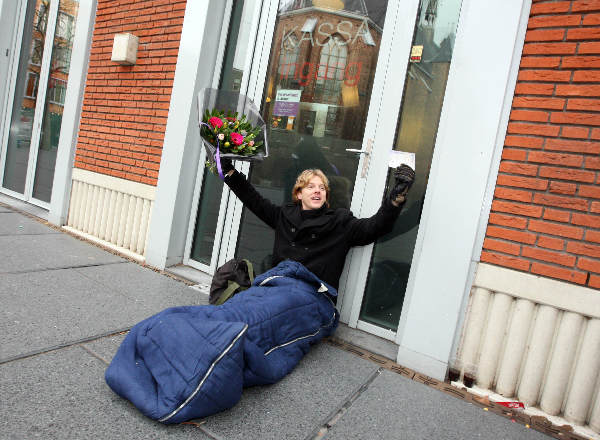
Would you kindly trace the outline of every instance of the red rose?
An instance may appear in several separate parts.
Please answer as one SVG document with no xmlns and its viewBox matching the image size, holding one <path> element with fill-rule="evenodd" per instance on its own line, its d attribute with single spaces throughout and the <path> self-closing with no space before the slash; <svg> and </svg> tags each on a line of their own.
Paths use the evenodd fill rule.
<svg viewBox="0 0 600 440">
<path fill-rule="evenodd" d="M 209 124 L 213 126 L 213 128 L 219 128 L 223 126 L 223 122 L 220 118 L 212 116 L 209 120 L 208 119 Z"/>
<path fill-rule="evenodd" d="M 230 137 L 233 143 L 238 146 L 242 144 L 244 139 L 242 135 L 238 133 L 234 132 L 232 133 L 231 133 Z"/>
</svg>

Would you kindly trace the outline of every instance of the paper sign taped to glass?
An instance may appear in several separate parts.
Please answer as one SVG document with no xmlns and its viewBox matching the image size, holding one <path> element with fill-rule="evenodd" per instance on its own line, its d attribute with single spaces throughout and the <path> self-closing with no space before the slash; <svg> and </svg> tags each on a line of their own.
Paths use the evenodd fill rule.
<svg viewBox="0 0 600 440">
<path fill-rule="evenodd" d="M 299 109 L 302 90 L 295 90 L 281 89 L 277 91 L 275 102 L 273 109 L 273 116 L 297 116 Z"/>
<path fill-rule="evenodd" d="M 210 88 L 204 88 L 198 95 L 199 124 L 201 140 L 207 152 L 211 169 L 215 164 L 219 175 L 223 178 L 220 162 L 222 158 L 245 161 L 261 161 L 268 156 L 268 144 L 266 132 L 266 124 L 255 104 L 245 95 L 238 92 L 221 90 Z"/>
<path fill-rule="evenodd" d="M 416 157 L 415 153 L 406 152 L 402 151 L 393 150 L 390 152 L 389 163 L 389 168 L 395 168 L 403 164 L 407 165 L 416 171 Z"/>
</svg>

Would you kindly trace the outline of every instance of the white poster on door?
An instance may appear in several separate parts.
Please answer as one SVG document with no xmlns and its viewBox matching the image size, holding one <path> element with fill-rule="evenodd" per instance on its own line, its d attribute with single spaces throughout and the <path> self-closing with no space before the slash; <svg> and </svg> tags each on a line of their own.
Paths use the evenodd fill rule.
<svg viewBox="0 0 600 440">
<path fill-rule="evenodd" d="M 416 157 L 415 153 L 400 151 L 393 150 L 390 152 L 389 163 L 389 168 L 396 168 L 402 164 L 406 164 L 414 170 L 416 170 Z"/>
</svg>

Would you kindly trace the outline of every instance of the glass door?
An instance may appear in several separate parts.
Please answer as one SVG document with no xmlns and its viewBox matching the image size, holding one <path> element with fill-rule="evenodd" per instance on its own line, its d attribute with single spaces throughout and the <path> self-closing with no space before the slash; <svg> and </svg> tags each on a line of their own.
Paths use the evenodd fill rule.
<svg viewBox="0 0 600 440">
<path fill-rule="evenodd" d="M 455 37 L 461 1 L 415 0 L 282 0 L 271 6 L 270 18 L 264 26 L 264 44 L 257 46 L 249 88 L 260 103 L 264 119 L 269 122 L 270 158 L 244 169 L 256 190 L 278 205 L 289 201 L 296 176 L 305 168 L 321 168 L 331 180 L 331 207 L 350 208 L 357 217 L 368 217 L 376 212 L 392 181 L 390 158 L 394 151 L 416 154 L 417 180 L 393 232 L 372 245 L 355 248 L 350 252 L 340 284 L 339 306 L 343 322 L 391 340 L 395 339 L 413 256 Z M 221 243 L 220 263 L 234 256 L 249 258 L 259 273 L 270 268 L 274 233 L 232 196 L 226 210 L 225 238 Z"/>
<path fill-rule="evenodd" d="M 381 238 L 373 246 L 365 247 L 355 259 L 363 267 L 368 267 L 368 271 L 358 270 L 354 276 L 349 275 L 348 292 L 353 300 L 349 324 L 378 335 L 393 340 L 396 335 L 415 251 L 420 220 L 426 193 L 429 174 L 451 61 L 462 0 L 450 0 L 443 2 L 432 0 L 420 0 L 416 23 L 406 75 L 401 107 L 396 121 L 388 120 L 396 126 L 393 148 L 394 152 L 414 154 L 416 163 L 416 181 L 407 198 L 406 204 L 392 232 Z M 390 169 L 385 180 L 385 193 L 393 183 L 393 174 Z M 375 202 L 372 198 L 363 207 L 364 212 L 374 209 Z M 372 188 L 377 187 L 377 182 L 373 182 Z M 389 157 L 381 157 L 385 162 Z M 382 168 L 385 176 L 385 163 Z M 345 303 L 348 309 L 351 304 Z"/>
<path fill-rule="evenodd" d="M 269 125 L 270 156 L 264 162 L 254 164 L 249 172 L 249 180 L 261 194 L 278 205 L 291 200 L 291 192 L 297 175 L 306 168 L 319 168 L 329 177 L 331 190 L 330 201 L 332 208 L 350 208 L 360 205 L 362 188 L 367 177 L 372 135 L 377 117 L 385 69 L 380 69 L 388 56 L 398 1 L 390 0 L 345 1 L 305 0 L 290 1 L 282 0 L 273 9 L 273 20 L 265 39 L 263 61 L 259 67 L 262 71 L 256 75 L 256 88 L 261 104 L 263 117 Z M 238 206 L 238 210 L 230 208 L 234 240 L 229 240 L 228 255 L 250 258 L 258 272 L 263 272 L 271 267 L 271 254 L 274 238 L 273 231 L 249 211 Z"/>
<path fill-rule="evenodd" d="M 79 0 L 24 0 L 21 4 L 24 13 L 20 51 L 15 61 L 17 65 L 11 111 L 7 112 L 7 121 L 10 128 L 4 135 L 1 162 L 1 186 L 4 191 L 19 198 L 47 207 L 50 202 L 56 157 L 66 93 L 75 27 L 79 4 Z"/>
<path fill-rule="evenodd" d="M 198 201 L 195 211 L 190 220 L 184 263 L 208 273 L 212 274 L 217 266 L 221 239 L 229 191 L 224 191 L 224 185 L 220 178 L 207 171 L 204 166 L 207 154 L 202 150 L 194 200 Z M 225 6 L 227 19 L 224 23 L 220 49 L 221 69 L 216 69 L 213 87 L 225 90 L 246 92 L 248 75 L 253 59 L 252 42 L 256 37 L 258 20 L 262 2 L 258 0 L 229 0 Z"/>
</svg>

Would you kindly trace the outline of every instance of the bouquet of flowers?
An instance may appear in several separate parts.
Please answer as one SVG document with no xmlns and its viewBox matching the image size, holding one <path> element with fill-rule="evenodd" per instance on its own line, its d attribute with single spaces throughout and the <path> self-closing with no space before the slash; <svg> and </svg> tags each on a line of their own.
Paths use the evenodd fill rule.
<svg viewBox="0 0 600 440">
<path fill-rule="evenodd" d="M 207 151 L 208 159 L 206 165 L 213 173 L 217 172 L 222 179 L 221 158 L 246 161 L 261 161 L 268 156 L 268 146 L 266 134 L 266 125 L 254 103 L 244 95 L 240 93 L 213 89 L 205 89 L 198 94 L 198 105 L 200 118 L 199 123 L 202 142 Z"/>
</svg>

